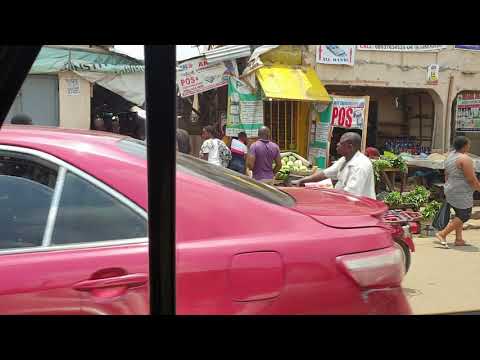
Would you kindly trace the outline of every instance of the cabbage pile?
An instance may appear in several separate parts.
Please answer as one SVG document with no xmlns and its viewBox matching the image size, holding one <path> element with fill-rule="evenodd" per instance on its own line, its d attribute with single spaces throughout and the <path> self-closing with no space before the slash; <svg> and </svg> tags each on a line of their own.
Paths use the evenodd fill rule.
<svg viewBox="0 0 480 360">
<path fill-rule="evenodd" d="M 293 156 L 284 156 L 281 161 L 282 161 L 282 166 L 281 171 L 288 172 L 299 172 L 308 171 L 308 169 L 303 163 L 301 160 L 297 159 Z"/>
</svg>

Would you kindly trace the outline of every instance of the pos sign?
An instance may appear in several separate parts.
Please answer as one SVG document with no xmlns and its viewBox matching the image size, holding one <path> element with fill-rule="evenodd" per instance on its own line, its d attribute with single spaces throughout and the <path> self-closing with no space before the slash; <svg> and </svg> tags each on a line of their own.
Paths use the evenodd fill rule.
<svg viewBox="0 0 480 360">
<path fill-rule="evenodd" d="M 363 129 L 364 127 L 368 99 L 365 97 L 340 97 L 334 96 L 332 100 L 331 125 L 335 127 L 340 127 L 350 129 Z"/>
</svg>

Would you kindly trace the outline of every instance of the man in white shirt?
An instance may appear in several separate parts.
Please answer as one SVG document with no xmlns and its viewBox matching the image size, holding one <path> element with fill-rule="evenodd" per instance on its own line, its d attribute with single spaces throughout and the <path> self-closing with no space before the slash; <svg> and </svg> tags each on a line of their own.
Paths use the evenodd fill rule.
<svg viewBox="0 0 480 360">
<path fill-rule="evenodd" d="M 340 142 L 337 145 L 337 151 L 342 157 L 330 167 L 322 171 L 318 171 L 312 175 L 292 182 L 293 185 L 301 186 L 310 182 L 317 182 L 329 178 L 338 180 L 335 188 L 341 190 L 357 195 L 376 199 L 373 167 L 370 159 L 360 152 L 361 144 L 361 138 L 359 134 L 352 132 L 347 132 L 340 138 Z"/>
</svg>

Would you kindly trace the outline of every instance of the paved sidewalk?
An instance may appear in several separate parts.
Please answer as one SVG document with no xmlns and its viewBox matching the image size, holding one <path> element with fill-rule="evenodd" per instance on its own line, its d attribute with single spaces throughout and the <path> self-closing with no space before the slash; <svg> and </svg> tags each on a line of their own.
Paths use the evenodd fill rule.
<svg viewBox="0 0 480 360">
<path fill-rule="evenodd" d="M 414 239 L 416 250 L 412 255 L 412 262 L 410 270 L 403 281 L 403 287 L 412 308 L 414 314 L 430 314 L 465 311 L 473 311 L 480 310 L 480 229 L 464 231 L 464 239 L 473 246 L 465 247 L 453 247 L 454 235 L 450 235 L 447 239 L 451 249 L 444 249 L 434 237 L 418 237 Z M 479 226 L 480 220 L 472 220 L 467 224 Z"/>
</svg>

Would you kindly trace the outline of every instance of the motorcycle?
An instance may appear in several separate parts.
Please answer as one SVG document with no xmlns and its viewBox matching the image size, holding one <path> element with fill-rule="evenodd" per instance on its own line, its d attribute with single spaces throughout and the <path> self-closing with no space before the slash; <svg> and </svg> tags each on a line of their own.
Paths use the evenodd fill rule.
<svg viewBox="0 0 480 360">
<path fill-rule="evenodd" d="M 415 252 L 415 247 L 412 234 L 414 233 L 418 233 L 419 229 L 418 221 L 421 219 L 422 215 L 418 212 L 402 210 L 388 210 L 383 216 L 383 222 L 390 226 L 394 241 L 402 248 L 404 254 L 405 266 L 405 272 L 407 273 L 410 267 L 411 261 L 411 253 Z"/>
</svg>

